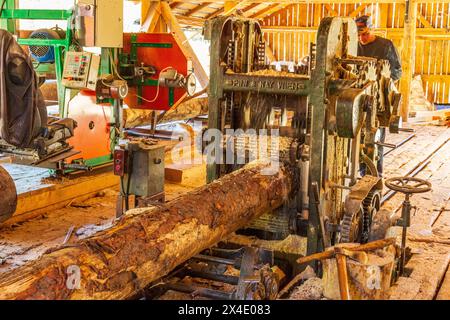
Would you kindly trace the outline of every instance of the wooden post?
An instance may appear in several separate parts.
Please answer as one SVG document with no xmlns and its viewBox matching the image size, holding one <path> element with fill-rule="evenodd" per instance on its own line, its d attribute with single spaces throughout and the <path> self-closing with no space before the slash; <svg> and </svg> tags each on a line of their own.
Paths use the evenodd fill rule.
<svg viewBox="0 0 450 320">
<path fill-rule="evenodd" d="M 415 64 L 415 55 L 416 33 L 417 9 L 417 5 L 416 0 L 407 0 L 406 5 L 404 29 L 402 57 L 402 63 L 403 75 L 401 80 L 400 89 L 403 96 L 403 101 L 401 109 L 401 115 L 405 123 L 408 120 L 411 83 L 413 76 Z"/>
<path fill-rule="evenodd" d="M 156 1 L 142 1 L 141 14 L 141 27 L 140 31 L 143 32 L 147 32 L 149 33 L 154 32 L 158 22 L 161 12 L 160 3 Z"/>
<path fill-rule="evenodd" d="M 240 3 L 236 1 L 225 1 L 224 6 L 224 11 L 225 12 L 222 14 L 227 16 L 235 12 L 235 11 Z"/>
</svg>

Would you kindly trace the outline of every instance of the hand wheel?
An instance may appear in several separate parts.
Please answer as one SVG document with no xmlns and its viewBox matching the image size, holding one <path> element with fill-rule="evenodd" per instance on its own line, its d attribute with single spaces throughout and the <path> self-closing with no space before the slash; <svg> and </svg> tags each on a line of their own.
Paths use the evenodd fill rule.
<svg viewBox="0 0 450 320">
<path fill-rule="evenodd" d="M 386 187 L 392 190 L 403 193 L 407 194 L 418 193 L 422 193 L 430 191 L 432 187 L 431 183 L 425 180 L 413 177 L 395 177 L 386 180 L 385 183 Z"/>
</svg>

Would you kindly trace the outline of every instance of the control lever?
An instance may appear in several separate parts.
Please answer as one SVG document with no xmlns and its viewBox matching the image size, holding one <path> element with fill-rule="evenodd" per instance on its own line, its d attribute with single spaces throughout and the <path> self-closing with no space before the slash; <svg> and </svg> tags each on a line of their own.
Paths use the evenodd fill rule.
<svg viewBox="0 0 450 320">
<path fill-rule="evenodd" d="M 319 217 L 320 224 L 323 242 L 323 248 L 326 248 L 329 243 L 329 239 L 327 231 L 325 227 L 324 219 L 323 218 L 320 208 L 320 197 L 318 183 L 315 181 L 311 183 L 311 190 L 312 196 L 316 211 Z"/>
<path fill-rule="evenodd" d="M 431 183 L 425 180 L 413 177 L 396 177 L 388 179 L 385 183 L 386 187 L 392 190 L 405 194 L 405 199 L 402 205 L 402 216 L 398 223 L 398 225 L 402 227 L 402 234 L 401 255 L 398 268 L 399 272 L 399 276 L 403 276 L 405 262 L 406 250 L 406 245 L 407 229 L 410 225 L 411 215 L 411 209 L 415 209 L 414 216 L 418 208 L 411 206 L 410 199 L 411 196 L 416 193 L 422 193 L 430 191 L 432 187 Z"/>
</svg>

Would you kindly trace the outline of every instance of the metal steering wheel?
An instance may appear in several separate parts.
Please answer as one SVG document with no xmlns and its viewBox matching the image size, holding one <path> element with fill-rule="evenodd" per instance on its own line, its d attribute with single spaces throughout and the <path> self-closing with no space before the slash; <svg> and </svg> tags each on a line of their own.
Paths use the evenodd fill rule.
<svg viewBox="0 0 450 320">
<path fill-rule="evenodd" d="M 420 193 L 424 193 L 430 191 L 432 187 L 431 183 L 425 180 L 413 177 L 395 177 L 386 180 L 385 183 L 386 187 L 392 190 L 403 193 L 407 194 Z"/>
</svg>

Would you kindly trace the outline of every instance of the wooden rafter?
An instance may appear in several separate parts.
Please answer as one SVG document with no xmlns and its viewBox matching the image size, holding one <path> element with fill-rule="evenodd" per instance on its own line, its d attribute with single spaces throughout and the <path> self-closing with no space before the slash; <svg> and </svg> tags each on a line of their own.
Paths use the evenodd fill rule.
<svg viewBox="0 0 450 320">
<path fill-rule="evenodd" d="M 349 15 L 350 18 L 355 18 L 358 14 L 362 12 L 367 8 L 368 4 L 362 4 L 352 12 Z"/>
<path fill-rule="evenodd" d="M 185 15 L 186 16 L 190 16 L 195 13 L 201 10 L 211 4 L 208 2 L 204 2 L 202 3 L 188 11 Z"/>
<path fill-rule="evenodd" d="M 245 1 L 241 1 L 239 2 L 226 2 L 224 8 L 224 13 L 223 11 L 222 15 L 226 16 L 230 15 L 235 12 L 237 8 L 241 5 L 245 3 Z"/>
<path fill-rule="evenodd" d="M 206 20 L 211 19 L 219 15 L 224 12 L 224 8 L 223 7 L 211 13 L 205 17 Z"/>
<path fill-rule="evenodd" d="M 245 13 L 246 12 L 251 10 L 260 5 L 262 4 L 260 3 L 253 3 L 249 5 L 248 5 L 240 10 Z"/>
<path fill-rule="evenodd" d="M 165 2 L 161 2 L 162 17 L 170 28 L 178 44 L 183 51 L 186 57 L 191 60 L 193 65 L 195 74 L 197 77 L 202 87 L 205 88 L 209 83 L 209 78 L 201 63 L 190 44 L 177 20 L 177 19 L 169 5 Z"/>
<path fill-rule="evenodd" d="M 145 17 L 142 21 L 140 31 L 143 32 L 154 32 L 156 26 L 158 22 L 159 18 L 161 14 L 160 3 L 156 1 L 152 1 L 149 6 Z"/>
<path fill-rule="evenodd" d="M 182 4 L 184 2 L 174 2 L 170 3 L 169 7 L 170 5 L 170 9 L 171 7 L 172 9 L 176 8 Z"/>
<path fill-rule="evenodd" d="M 178 20 L 180 24 L 193 26 L 202 27 L 203 27 L 205 23 L 205 19 L 201 18 L 193 17 L 188 17 L 179 15 L 175 15 L 175 16 Z"/>
<path fill-rule="evenodd" d="M 332 5 L 326 4 L 325 7 L 330 15 L 331 16 L 338 16 L 338 13 L 330 6 Z"/>
<path fill-rule="evenodd" d="M 280 9 L 282 5 L 278 4 L 273 4 L 269 6 L 260 10 L 254 14 L 249 17 L 254 18 L 259 18 L 269 14 L 270 11 L 274 12 Z M 273 10 L 275 11 L 272 11 Z"/>
<path fill-rule="evenodd" d="M 421 14 L 419 12 L 417 19 L 418 17 L 418 20 L 422 23 L 425 28 L 433 28 L 433 27 L 429 21 Z"/>
<path fill-rule="evenodd" d="M 333 0 L 252 0 L 253 3 L 268 4 L 279 4 L 283 3 L 286 4 L 323 4 L 327 3 L 330 4 L 334 4 L 339 1 Z M 382 0 L 378 1 L 370 0 L 346 0 L 342 3 L 353 4 L 358 4 L 362 3 L 373 4 L 374 2 L 379 3 L 390 3 L 405 4 L 405 0 Z M 417 2 L 424 3 L 450 3 L 450 0 L 422 0 L 413 2 L 419 3 Z M 171 3 L 191 3 L 193 0 L 172 0 Z M 203 2 L 217 3 L 217 0 L 203 0 Z"/>
</svg>

